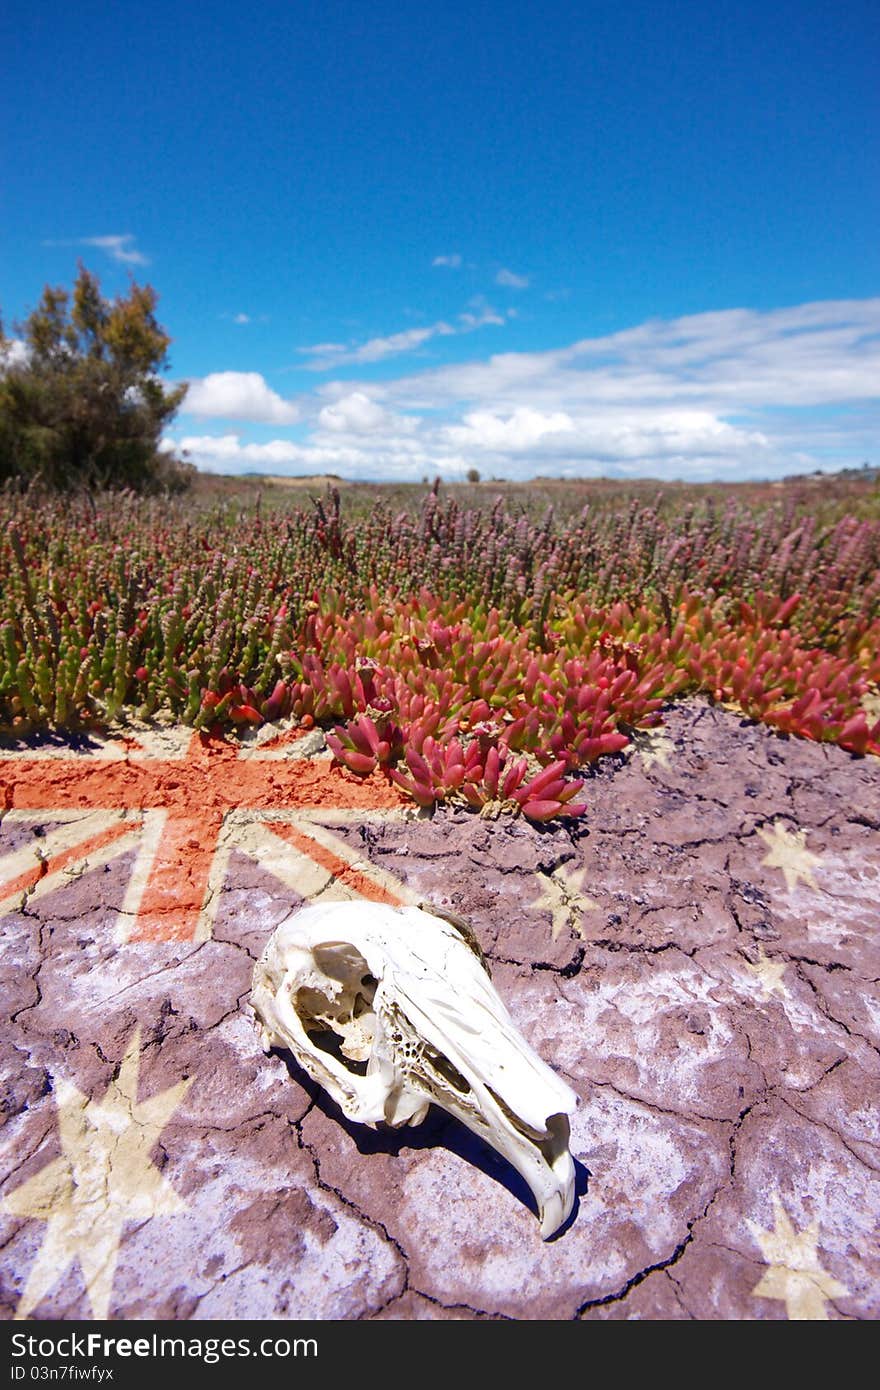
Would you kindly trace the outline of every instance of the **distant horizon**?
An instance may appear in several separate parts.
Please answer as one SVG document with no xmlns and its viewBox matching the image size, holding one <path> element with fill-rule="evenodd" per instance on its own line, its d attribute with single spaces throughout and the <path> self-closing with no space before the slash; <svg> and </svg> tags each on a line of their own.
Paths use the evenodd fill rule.
<svg viewBox="0 0 880 1390">
<path fill-rule="evenodd" d="M 38 302 L 44 284 L 72 286 L 81 259 L 111 298 L 126 292 L 131 278 L 158 291 L 158 320 L 172 337 L 169 377 L 190 387 L 165 443 L 207 472 L 335 473 L 353 480 L 465 479 L 470 468 L 511 481 L 535 474 L 712 482 L 826 472 L 880 461 L 880 7 L 867 1 L 783 0 L 771 8 L 752 0 L 723 13 L 670 0 L 637 0 L 622 10 L 598 2 L 450 1 L 436 18 L 406 4 L 267 0 L 253 16 L 228 0 L 211 0 L 197 12 L 160 0 L 148 11 L 49 1 L 6 20 L 7 215 L 0 227 L 0 306 L 7 331 Z"/>
<path fill-rule="evenodd" d="M 525 487 L 535 484 L 547 484 L 610 483 L 623 485 L 652 484 L 663 486 L 701 487 L 793 484 L 819 479 L 880 480 L 880 466 L 865 461 L 859 465 L 778 476 L 718 479 L 698 481 L 690 478 L 664 478 L 650 474 L 635 474 L 625 477 L 603 474 L 587 476 L 540 473 L 528 477 L 510 478 L 482 474 L 477 478 L 461 478 L 424 475 L 417 479 L 390 479 L 364 476 L 348 477 L 334 473 L 276 473 L 247 470 L 235 473 L 222 473 L 210 470 L 197 469 L 198 476 L 207 479 L 276 483 L 318 483 L 322 482 L 381 487 L 395 486 L 431 488 L 437 485 L 469 488 L 495 485 Z"/>
</svg>

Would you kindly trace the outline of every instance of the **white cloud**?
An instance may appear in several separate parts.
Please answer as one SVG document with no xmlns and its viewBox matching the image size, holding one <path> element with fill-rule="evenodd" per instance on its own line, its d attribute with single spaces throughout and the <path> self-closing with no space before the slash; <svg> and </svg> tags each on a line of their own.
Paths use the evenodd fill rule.
<svg viewBox="0 0 880 1390">
<path fill-rule="evenodd" d="M 300 418 L 299 408 L 293 403 L 285 400 L 269 388 L 260 373 L 227 371 L 210 374 L 205 378 L 190 382 L 182 409 L 188 414 L 205 417 L 219 417 L 260 423 L 281 424 L 292 424 Z"/>
<path fill-rule="evenodd" d="M 119 263 L 129 265 L 149 265 L 149 259 L 133 245 L 134 237 L 130 234 L 82 238 L 82 244 L 95 247 L 105 251 L 111 259 Z"/>
<path fill-rule="evenodd" d="M 459 332 L 469 332 L 486 325 L 504 326 L 505 317 L 501 315 L 480 295 L 469 301 L 469 309 L 459 314 L 457 320 L 461 326 Z"/>
<path fill-rule="evenodd" d="M 333 404 L 322 408 L 318 417 L 319 425 L 324 429 L 339 433 L 370 434 L 389 427 L 390 416 L 385 410 L 363 392 L 358 391 L 342 397 Z"/>
<path fill-rule="evenodd" d="M 424 343 L 439 335 L 451 335 L 455 330 L 448 324 L 442 321 L 429 326 L 403 330 L 385 337 L 376 337 L 358 346 L 328 343 L 304 350 L 314 355 L 306 365 L 309 369 L 323 371 L 346 365 L 375 363 L 388 357 L 415 350 Z"/>
<path fill-rule="evenodd" d="M 594 410 L 623 405 L 633 409 L 683 404 L 728 413 L 778 407 L 821 406 L 863 399 L 877 400 L 880 375 L 880 298 L 872 300 L 803 305 L 793 309 L 764 312 L 735 310 L 648 323 L 600 338 L 580 340 L 570 346 L 539 353 L 506 353 L 481 361 L 448 365 L 397 380 L 389 393 L 404 407 L 415 401 L 432 408 L 459 402 L 475 402 L 492 409 L 512 409 L 525 403 L 543 409 Z"/>
<path fill-rule="evenodd" d="M 166 447 L 187 456 L 202 471 L 225 473 L 258 472 L 294 475 L 334 472 L 343 476 L 379 479 L 391 477 L 408 478 L 420 476 L 430 465 L 430 457 L 411 440 L 383 440 L 381 450 L 344 439 L 339 441 L 300 443 L 280 439 L 262 443 L 245 442 L 237 435 L 167 437 Z"/>
<path fill-rule="evenodd" d="M 463 477 L 471 466 L 498 477 L 619 475 L 694 479 L 763 477 L 875 462 L 880 426 L 880 299 L 809 304 L 767 312 L 737 309 L 655 321 L 544 352 L 510 353 L 434 367 L 379 382 L 328 381 L 300 401 L 304 440 L 251 444 L 238 435 L 197 441 L 205 465 L 235 471 L 256 467 L 372 478 Z M 455 332 L 467 332 L 464 316 L 459 316 Z"/>
<path fill-rule="evenodd" d="M 501 268 L 495 276 L 495 281 L 498 285 L 514 289 L 520 290 L 528 288 L 530 282 L 529 277 L 517 274 L 506 268 Z"/>
<path fill-rule="evenodd" d="M 462 256 L 458 253 L 443 255 L 439 255 L 434 258 L 431 263 L 433 267 L 444 267 L 454 269 L 460 268 L 462 264 Z"/>
<path fill-rule="evenodd" d="M 506 419 L 490 411 L 478 411 L 465 414 L 463 425 L 447 427 L 446 435 L 456 446 L 465 449 L 473 447 L 501 452 L 509 450 L 516 452 L 532 449 L 549 435 L 572 434 L 576 425 L 566 412 L 544 413 L 525 407 L 515 409 Z"/>
<path fill-rule="evenodd" d="M 298 348 L 295 350 L 302 355 L 328 357 L 344 353 L 350 350 L 351 344 L 330 341 Z"/>
<path fill-rule="evenodd" d="M 257 471 L 270 468 L 288 470 L 299 462 L 303 451 L 299 445 L 278 439 L 265 444 L 243 443 L 240 436 L 234 433 L 221 436 L 187 436 L 177 439 L 169 437 L 172 447 L 185 455 L 200 468 L 212 472 L 230 472 Z"/>
<path fill-rule="evenodd" d="M 63 240 L 48 240 L 43 242 L 43 246 L 58 247 L 71 247 L 75 246 L 94 247 L 104 252 L 115 262 L 126 265 L 149 265 L 149 258 L 135 247 L 135 235 L 128 233 L 86 237 Z"/>
<path fill-rule="evenodd" d="M 503 326 L 507 320 L 479 295 L 469 303 L 469 308 L 457 315 L 455 325 L 443 320 L 424 327 L 406 329 L 384 337 L 373 338 L 360 345 L 328 342 L 297 350 L 312 359 L 304 364 L 311 371 L 329 371 L 343 366 L 369 364 L 394 356 L 414 351 L 437 336 L 447 337 L 470 332 L 488 325 Z"/>
<path fill-rule="evenodd" d="M 269 322 L 269 315 L 264 313 L 257 315 L 243 311 L 232 313 L 224 310 L 219 316 L 222 320 L 233 323 L 238 326 L 246 326 L 254 324 L 264 324 Z"/>
<path fill-rule="evenodd" d="M 11 368 L 22 365 L 28 360 L 29 353 L 24 341 L 17 338 L 6 338 L 0 345 L 0 367 Z"/>
</svg>

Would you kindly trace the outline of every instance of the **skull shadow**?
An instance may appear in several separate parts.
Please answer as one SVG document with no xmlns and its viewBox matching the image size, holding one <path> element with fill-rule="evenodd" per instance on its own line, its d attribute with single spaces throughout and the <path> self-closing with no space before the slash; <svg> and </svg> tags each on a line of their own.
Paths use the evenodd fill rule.
<svg viewBox="0 0 880 1390">
<path fill-rule="evenodd" d="M 375 1130 L 348 1119 L 331 1096 L 300 1067 L 292 1053 L 284 1049 L 273 1049 L 286 1066 L 291 1079 L 307 1093 L 313 1106 L 343 1129 L 362 1155 L 385 1154 L 395 1158 L 404 1152 L 417 1152 L 430 1149 L 444 1149 L 476 1168 L 504 1188 L 537 1218 L 538 1210 L 533 1193 L 521 1175 L 506 1159 L 459 1120 L 436 1105 L 431 1106 L 422 1124 L 399 1127 L 381 1126 Z M 575 1156 L 575 1200 L 569 1217 L 544 1244 L 552 1244 L 566 1233 L 577 1219 L 581 1198 L 587 1195 L 591 1171 Z"/>
</svg>

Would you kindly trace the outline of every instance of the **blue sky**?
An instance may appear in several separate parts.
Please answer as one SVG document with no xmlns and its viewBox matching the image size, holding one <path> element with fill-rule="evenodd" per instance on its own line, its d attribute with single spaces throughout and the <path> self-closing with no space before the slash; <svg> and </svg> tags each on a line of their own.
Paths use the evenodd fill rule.
<svg viewBox="0 0 880 1390">
<path fill-rule="evenodd" d="M 71 285 L 81 257 L 111 296 L 126 291 L 130 275 L 157 288 L 160 321 L 172 336 L 170 377 L 192 383 L 169 437 L 203 469 L 379 478 L 558 475 L 740 479 L 880 461 L 880 9 L 875 0 L 712 3 L 448 1 L 436 8 L 377 0 L 263 0 L 249 12 L 237 3 L 11 3 L 0 18 L 4 62 L 0 307 L 7 332 L 38 300 L 44 283 Z"/>
</svg>

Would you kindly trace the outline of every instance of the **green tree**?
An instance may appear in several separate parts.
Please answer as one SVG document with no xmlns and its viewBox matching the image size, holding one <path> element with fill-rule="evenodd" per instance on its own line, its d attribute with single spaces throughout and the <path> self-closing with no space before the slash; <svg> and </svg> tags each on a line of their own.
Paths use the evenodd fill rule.
<svg viewBox="0 0 880 1390">
<path fill-rule="evenodd" d="M 97 277 L 80 264 L 72 295 L 64 288 L 46 286 L 39 305 L 16 330 L 21 340 L 17 349 L 0 327 L 0 480 L 11 477 L 59 488 L 131 488 L 143 491 L 185 488 L 193 470 L 160 448 L 163 429 L 185 397 L 186 385 L 167 388 L 157 374 L 166 367 L 170 338 L 154 317 L 157 297 L 152 287 L 131 283 L 128 294 L 110 302 L 103 297 Z"/>
</svg>

